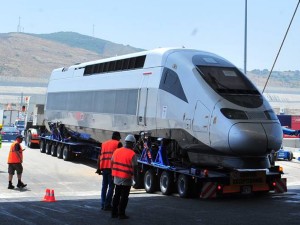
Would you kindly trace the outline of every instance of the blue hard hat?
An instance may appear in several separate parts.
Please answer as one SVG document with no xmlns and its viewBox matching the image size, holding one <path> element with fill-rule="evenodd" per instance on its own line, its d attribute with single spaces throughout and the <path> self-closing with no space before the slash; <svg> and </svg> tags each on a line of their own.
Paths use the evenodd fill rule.
<svg viewBox="0 0 300 225">
<path fill-rule="evenodd" d="M 22 139 L 23 139 L 25 138 L 21 135 L 17 135 L 16 138 L 17 140 L 17 138 Z"/>
</svg>

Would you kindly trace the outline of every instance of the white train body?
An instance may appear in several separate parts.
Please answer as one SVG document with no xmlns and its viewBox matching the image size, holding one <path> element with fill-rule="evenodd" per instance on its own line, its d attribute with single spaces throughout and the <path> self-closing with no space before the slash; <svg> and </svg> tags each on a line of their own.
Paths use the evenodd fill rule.
<svg viewBox="0 0 300 225">
<path fill-rule="evenodd" d="M 265 168 L 270 167 L 266 156 L 272 149 L 276 150 L 280 148 L 282 140 L 282 132 L 280 124 L 270 105 L 263 96 L 256 88 L 236 67 L 226 60 L 212 53 L 188 49 L 162 49 L 142 52 L 74 65 L 67 68 L 60 68 L 53 71 L 49 82 L 45 110 L 47 120 L 54 122 L 58 121 L 75 130 L 88 133 L 101 142 L 110 137 L 112 131 L 119 131 L 124 134 L 131 133 L 138 134 L 142 131 L 150 131 L 153 136 L 175 140 L 183 150 L 187 151 L 190 162 L 195 164 L 241 168 Z"/>
</svg>

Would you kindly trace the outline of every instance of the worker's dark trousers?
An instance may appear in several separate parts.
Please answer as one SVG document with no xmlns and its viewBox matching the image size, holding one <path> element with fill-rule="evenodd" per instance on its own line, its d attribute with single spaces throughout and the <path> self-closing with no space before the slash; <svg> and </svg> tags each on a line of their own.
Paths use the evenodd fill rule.
<svg viewBox="0 0 300 225">
<path fill-rule="evenodd" d="M 101 206 L 102 208 L 111 207 L 112 202 L 112 198 L 114 190 L 114 186 L 115 187 L 111 173 L 111 169 L 104 169 L 102 172 L 102 183 L 101 200 Z"/>
<path fill-rule="evenodd" d="M 125 215 L 125 210 L 127 206 L 129 193 L 131 188 L 131 186 L 116 185 L 115 189 L 115 193 L 113 199 L 113 204 L 112 215 L 114 216 L 119 215 L 117 216 L 124 215 Z"/>
</svg>

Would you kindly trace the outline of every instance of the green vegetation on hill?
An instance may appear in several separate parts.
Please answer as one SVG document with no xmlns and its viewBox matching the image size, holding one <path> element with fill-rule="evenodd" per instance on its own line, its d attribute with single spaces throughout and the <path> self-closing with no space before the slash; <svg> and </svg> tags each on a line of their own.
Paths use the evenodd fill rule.
<svg viewBox="0 0 300 225">
<path fill-rule="evenodd" d="M 111 52 L 112 56 L 114 54 L 125 54 L 140 51 L 144 50 L 143 49 L 137 48 L 132 47 L 127 45 L 127 46 L 120 44 L 112 43 L 112 42 L 97 38 L 73 32 L 56 32 L 58 33 L 44 34 L 29 34 L 31 35 L 42 38 L 50 40 L 68 45 L 71 47 L 86 49 L 86 50 L 94 52 L 101 55 L 107 55 L 107 51 Z"/>
</svg>

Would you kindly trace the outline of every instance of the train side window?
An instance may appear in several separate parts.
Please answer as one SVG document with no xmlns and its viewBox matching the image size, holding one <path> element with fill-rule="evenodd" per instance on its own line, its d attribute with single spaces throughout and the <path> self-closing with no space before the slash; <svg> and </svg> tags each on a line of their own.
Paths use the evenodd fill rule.
<svg viewBox="0 0 300 225">
<path fill-rule="evenodd" d="M 116 114 L 120 114 L 135 115 L 136 113 L 137 104 L 138 90 L 136 89 L 132 89 L 130 90 L 117 90 L 116 93 L 114 113 Z"/>
<path fill-rule="evenodd" d="M 103 114 L 104 113 L 114 113 L 115 107 L 116 91 L 114 90 L 111 90 L 103 92 L 103 98 L 104 102 L 103 103 L 105 107 L 104 108 Z"/>
<path fill-rule="evenodd" d="M 61 110 L 65 109 L 66 106 L 68 101 L 68 95 L 64 93 L 48 93 L 47 98 L 47 109 L 56 110 Z"/>
<path fill-rule="evenodd" d="M 159 89 L 161 89 L 177 97 L 186 102 L 188 102 L 185 94 L 180 81 L 178 74 L 174 71 L 170 69 L 166 68 L 165 67 L 163 73 L 159 87 Z"/>
</svg>

